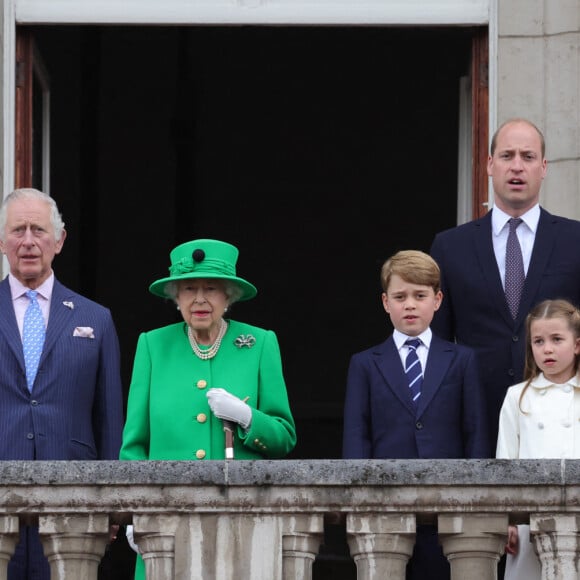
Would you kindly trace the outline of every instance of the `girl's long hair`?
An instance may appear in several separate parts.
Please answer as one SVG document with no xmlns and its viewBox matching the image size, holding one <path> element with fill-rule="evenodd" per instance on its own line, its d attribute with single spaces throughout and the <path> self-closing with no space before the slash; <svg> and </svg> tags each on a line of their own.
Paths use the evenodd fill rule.
<svg viewBox="0 0 580 580">
<path fill-rule="evenodd" d="M 560 299 L 546 300 L 539 303 L 531 310 L 526 318 L 526 350 L 525 355 L 524 378 L 526 383 L 519 397 L 519 408 L 522 413 L 526 413 L 521 406 L 524 394 L 533 380 L 541 371 L 536 362 L 533 355 L 532 347 L 531 326 L 533 322 L 543 319 L 548 319 L 561 318 L 566 321 L 575 339 L 580 338 L 580 310 L 566 300 Z M 576 354 L 575 361 L 575 371 L 577 374 L 580 366 L 580 356 Z"/>
</svg>

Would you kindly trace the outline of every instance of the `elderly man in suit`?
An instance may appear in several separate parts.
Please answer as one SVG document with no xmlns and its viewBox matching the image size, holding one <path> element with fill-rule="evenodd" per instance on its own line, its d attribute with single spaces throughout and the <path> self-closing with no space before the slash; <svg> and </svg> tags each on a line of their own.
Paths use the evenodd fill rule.
<svg viewBox="0 0 580 580">
<path fill-rule="evenodd" d="M 544 138 L 540 130 L 528 120 L 518 118 L 508 120 L 499 127 L 492 139 L 487 169 L 492 179 L 494 191 L 494 207 L 484 217 L 437 234 L 429 251 L 441 268 L 444 300 L 432 323 L 433 330 L 440 336 L 474 348 L 478 354 L 487 401 L 491 448 L 495 450 L 498 430 L 499 413 L 508 386 L 522 381 L 525 347 L 525 318 L 532 306 L 545 299 L 562 297 L 580 306 L 580 222 L 550 214 L 539 205 L 540 188 L 547 169 Z M 511 287 L 512 274 L 517 268 L 511 258 L 515 254 L 521 270 L 520 290 Z M 510 218 L 517 218 L 514 222 L 517 246 L 509 245 Z M 506 276 L 508 280 L 508 295 L 506 299 Z"/>
<path fill-rule="evenodd" d="M 51 197 L 35 189 L 18 189 L 7 196 L 0 209 L 0 249 L 8 261 L 10 272 L 0 284 L 0 446 L 0 460 L 82 460 L 117 459 L 121 443 L 123 420 L 123 407 L 118 336 L 109 310 L 63 286 L 55 277 L 52 267 L 53 259 L 62 249 L 66 234 L 58 208 Z M 15 553 L 9 564 L 8 580 L 49 580 L 50 572 L 36 526 L 23 526 Z M 39 321 L 38 326 L 29 332 L 33 318 Z M 31 331 L 35 340 L 27 342 Z M 37 313 L 29 317 L 29 308 Z"/>
</svg>

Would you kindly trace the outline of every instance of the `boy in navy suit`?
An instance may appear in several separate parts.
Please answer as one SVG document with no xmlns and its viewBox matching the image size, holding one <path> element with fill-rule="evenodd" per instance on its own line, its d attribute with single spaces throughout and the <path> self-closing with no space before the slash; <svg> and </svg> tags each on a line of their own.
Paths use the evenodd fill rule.
<svg viewBox="0 0 580 580">
<path fill-rule="evenodd" d="M 394 332 L 382 343 L 352 356 L 349 367 L 344 411 L 343 454 L 344 459 L 484 458 L 491 457 L 487 427 L 486 407 L 474 351 L 470 348 L 442 340 L 432 333 L 430 324 L 443 299 L 440 287 L 440 272 L 437 263 L 428 255 L 420 251 L 408 250 L 396 253 L 383 264 L 381 272 L 382 304 L 394 327 Z M 435 526 L 418 526 L 414 553 L 407 567 L 407 579 L 448 580 L 450 574 L 448 563 L 438 543 Z"/>
</svg>

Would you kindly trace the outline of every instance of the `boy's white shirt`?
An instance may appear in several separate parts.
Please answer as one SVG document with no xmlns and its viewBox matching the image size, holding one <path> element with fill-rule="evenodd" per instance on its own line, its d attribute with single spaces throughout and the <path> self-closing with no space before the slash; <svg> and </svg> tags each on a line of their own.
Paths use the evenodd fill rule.
<svg viewBox="0 0 580 580">
<path fill-rule="evenodd" d="M 411 337 L 395 329 L 394 330 L 392 335 L 402 363 L 403 368 L 405 368 L 405 360 L 408 353 L 409 347 L 405 345 L 405 341 L 409 338 L 419 338 L 423 344 L 416 351 L 424 374 L 425 372 L 428 354 L 432 338 L 432 332 L 429 326 L 428 328 L 416 337 Z"/>
</svg>

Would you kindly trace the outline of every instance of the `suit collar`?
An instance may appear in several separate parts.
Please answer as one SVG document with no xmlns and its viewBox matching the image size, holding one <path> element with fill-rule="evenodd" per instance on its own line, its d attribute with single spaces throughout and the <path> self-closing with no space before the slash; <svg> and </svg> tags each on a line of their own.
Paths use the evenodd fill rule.
<svg viewBox="0 0 580 580">
<path fill-rule="evenodd" d="M 475 232 L 474 236 L 475 252 L 477 260 L 491 298 L 491 303 L 494 304 L 499 316 L 505 320 L 506 324 L 512 326 L 514 322 L 509 311 L 493 247 L 492 234 L 492 212 L 488 212 L 485 216 L 473 222 Z"/>
<path fill-rule="evenodd" d="M 518 315 L 515 322 L 510 315 L 500 277 L 491 237 L 491 211 L 483 217 L 474 221 L 476 257 L 479 262 L 482 273 L 486 281 L 492 300 L 501 316 L 509 326 L 514 327 L 514 332 L 523 323 L 527 314 L 531 308 L 544 272 L 549 262 L 559 231 L 558 224 L 560 219 L 540 207 L 540 214 L 532 254 L 528 271 L 525 281 Z"/>
<path fill-rule="evenodd" d="M 496 237 L 512 217 L 499 208 L 495 206 L 490 213 L 491 217 L 492 230 Z M 536 233 L 541 213 L 539 204 L 536 204 L 526 212 L 520 216 L 523 222 L 534 234 Z"/>
<path fill-rule="evenodd" d="M 447 342 L 434 335 L 429 350 L 424 376 L 417 412 L 417 417 L 422 414 L 438 391 L 455 355 L 455 350 L 453 346 Z"/>
<path fill-rule="evenodd" d="M 414 416 L 415 410 L 410 397 L 407 381 L 398 350 L 392 335 L 387 340 L 375 348 L 373 354 L 375 358 L 375 362 L 379 372 L 383 378 L 386 386 Z"/>
<path fill-rule="evenodd" d="M 425 331 L 416 337 L 411 337 L 401 332 L 396 329 L 394 329 L 392 336 L 393 340 L 398 351 L 400 351 L 407 339 L 412 338 L 419 338 L 424 345 L 429 348 L 432 338 L 432 332 L 429 326 Z"/>
<path fill-rule="evenodd" d="M 65 326 L 74 314 L 74 308 L 67 307 L 65 303 L 69 302 L 74 305 L 75 294 L 61 284 L 55 278 L 52 293 L 52 298 L 50 306 L 50 313 L 43 350 L 39 364 L 42 365 L 43 360 L 47 357 L 56 342 L 65 330 Z M 4 336 L 9 347 L 18 361 L 24 377 L 25 367 L 22 345 L 22 339 L 18 327 L 14 310 L 10 285 L 7 276 L 0 284 L 0 331 Z M 26 388 L 25 383 L 22 388 Z"/>
<path fill-rule="evenodd" d="M 559 230 L 558 225 L 560 221 L 558 217 L 551 214 L 545 210 L 541 208 L 540 216 L 528 272 L 525 281 L 518 314 L 516 324 L 522 324 L 533 303 L 541 281 L 554 249 L 556 240 L 559 234 Z"/>
<path fill-rule="evenodd" d="M 23 295 L 29 288 L 23 285 L 16 277 L 9 273 L 7 278 L 11 291 L 12 298 L 15 299 Z M 35 290 L 44 298 L 50 302 L 52 294 L 55 278 L 53 272 L 40 286 L 38 286 Z"/>
<path fill-rule="evenodd" d="M 434 335 L 432 337 L 417 411 L 412 404 L 407 381 L 399 354 L 392 336 L 375 348 L 373 353 L 376 365 L 386 385 L 414 417 L 419 417 L 429 404 L 438 391 L 454 357 L 454 347 L 447 342 Z"/>
<path fill-rule="evenodd" d="M 0 332 L 4 335 L 8 345 L 24 371 L 24 360 L 22 348 L 22 339 L 18 327 L 14 310 L 13 301 L 10 287 L 7 276 L 0 284 Z"/>
</svg>

